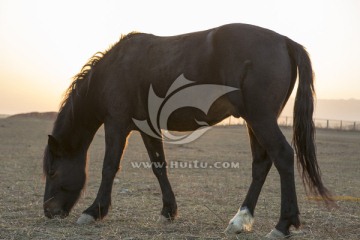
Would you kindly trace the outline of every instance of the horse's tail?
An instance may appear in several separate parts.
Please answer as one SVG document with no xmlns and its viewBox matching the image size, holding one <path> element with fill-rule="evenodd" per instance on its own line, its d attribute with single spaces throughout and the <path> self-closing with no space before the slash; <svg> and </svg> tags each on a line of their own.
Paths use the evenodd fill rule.
<svg viewBox="0 0 360 240">
<path fill-rule="evenodd" d="M 314 103 L 315 99 L 314 76 L 310 59 L 308 54 L 304 47 L 297 43 L 287 38 L 287 44 L 290 56 L 292 58 L 292 62 L 296 64 L 298 71 L 299 79 L 294 108 L 293 127 L 293 142 L 297 158 L 298 168 L 302 170 L 301 174 L 306 191 L 308 188 L 312 194 L 319 195 L 328 203 L 332 202 L 331 195 L 322 182 L 320 169 L 317 162 L 315 140 L 315 127 L 313 119 Z"/>
</svg>

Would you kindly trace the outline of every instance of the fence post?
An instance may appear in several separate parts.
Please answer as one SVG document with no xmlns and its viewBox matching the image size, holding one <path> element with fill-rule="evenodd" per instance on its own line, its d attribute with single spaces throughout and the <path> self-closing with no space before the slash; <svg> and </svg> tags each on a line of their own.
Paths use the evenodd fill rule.
<svg viewBox="0 0 360 240">
<path fill-rule="evenodd" d="M 327 127 L 325 128 L 329 129 L 329 120 L 327 120 Z"/>
<path fill-rule="evenodd" d="M 354 131 L 356 131 L 356 120 L 354 123 Z"/>
<path fill-rule="evenodd" d="M 288 119 L 287 115 L 286 117 L 285 126 L 287 126 Z"/>
<path fill-rule="evenodd" d="M 340 130 L 342 130 L 342 119 L 340 122 Z"/>
</svg>

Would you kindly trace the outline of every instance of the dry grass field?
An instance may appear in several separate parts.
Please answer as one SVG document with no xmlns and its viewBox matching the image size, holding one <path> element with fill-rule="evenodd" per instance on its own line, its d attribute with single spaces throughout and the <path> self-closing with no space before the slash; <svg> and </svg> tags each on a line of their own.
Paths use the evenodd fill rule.
<svg viewBox="0 0 360 240">
<path fill-rule="evenodd" d="M 83 210 L 92 203 L 100 183 L 101 169 L 104 152 L 104 134 L 102 128 L 98 131 L 90 150 L 89 173 L 86 191 L 67 219 L 48 219 L 44 217 L 42 207 L 44 184 L 42 176 L 42 157 L 48 134 L 51 132 L 52 122 L 48 120 L 32 119 L 0 119 L 0 239 L 189 239 L 260 239 L 274 227 L 279 216 L 280 201 L 279 176 L 273 167 L 266 181 L 255 212 L 255 223 L 252 232 L 240 234 L 236 238 L 227 236 L 223 232 L 228 222 L 233 216 L 244 198 L 251 179 L 251 158 L 247 132 L 244 126 L 215 127 L 195 142 L 185 145 L 165 145 L 168 162 L 175 163 L 197 161 L 212 164 L 219 161 L 239 163 L 239 168 L 204 169 L 174 168 L 169 169 L 169 177 L 176 195 L 179 211 L 178 219 L 171 223 L 163 224 L 157 222 L 162 204 L 160 190 L 156 179 L 151 170 L 144 168 L 136 169 L 132 167 L 131 162 L 141 162 L 149 160 L 138 133 L 134 132 L 129 139 L 128 147 L 122 161 L 122 167 L 114 184 L 112 209 L 106 219 L 88 226 L 79 226 L 74 223 Z M 298 197 L 304 235 L 292 238 L 297 239 L 360 239 L 360 133 L 318 130 L 317 135 L 318 155 L 325 183 L 332 191 L 336 197 L 339 208 L 330 210 L 326 209 L 321 202 L 307 199 L 300 177 L 296 176 Z M 291 129 L 284 127 L 283 132 L 289 140 L 292 136 Z"/>
</svg>

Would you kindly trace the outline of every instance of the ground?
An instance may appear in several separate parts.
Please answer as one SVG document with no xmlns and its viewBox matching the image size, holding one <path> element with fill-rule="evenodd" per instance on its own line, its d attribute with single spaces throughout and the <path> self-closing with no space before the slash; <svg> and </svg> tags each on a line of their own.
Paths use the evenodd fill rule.
<svg viewBox="0 0 360 240">
<path fill-rule="evenodd" d="M 99 185 L 104 148 L 104 136 L 103 129 L 99 129 L 89 152 L 89 174 L 86 191 L 67 219 L 50 220 L 44 217 L 42 207 L 44 188 L 44 180 L 42 176 L 42 161 L 43 151 L 52 127 L 52 121 L 48 120 L 14 118 L 16 119 L 0 119 L 0 239 L 226 239 L 236 239 L 223 234 L 229 220 L 233 217 L 244 198 L 251 179 L 251 158 L 247 132 L 245 126 L 215 127 L 195 142 L 185 145 L 166 145 L 165 149 L 168 161 L 173 164 L 196 161 L 211 164 L 223 162 L 238 164 L 238 168 L 227 168 L 226 164 L 221 168 L 178 168 L 169 168 L 169 176 L 176 196 L 179 209 L 179 217 L 173 223 L 165 224 L 157 222 L 162 204 L 160 190 L 156 179 L 151 170 L 146 168 L 134 168 L 130 162 L 147 162 L 148 158 L 138 133 L 134 132 L 129 139 L 129 143 L 113 188 L 113 203 L 109 216 L 104 220 L 88 226 L 77 226 L 75 222 L 83 210 L 92 203 Z M 317 130 L 317 149 L 324 182 L 337 198 L 338 209 L 327 210 L 321 201 L 308 199 L 298 175 L 296 177 L 298 198 L 304 234 L 294 239 L 360 239 L 360 132 Z M 255 222 L 252 232 L 238 235 L 238 239 L 260 239 L 274 227 L 279 216 L 280 199 L 279 178 L 275 168 L 272 168 L 259 199 L 255 214 Z M 291 128 L 282 128 L 288 140 L 292 137 Z"/>
</svg>

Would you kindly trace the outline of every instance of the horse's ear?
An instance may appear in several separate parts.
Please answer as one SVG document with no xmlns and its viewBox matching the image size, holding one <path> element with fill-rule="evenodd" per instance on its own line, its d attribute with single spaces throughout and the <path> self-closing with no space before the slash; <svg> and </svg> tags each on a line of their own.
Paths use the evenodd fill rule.
<svg viewBox="0 0 360 240">
<path fill-rule="evenodd" d="M 55 154 L 59 154 L 60 150 L 60 146 L 58 142 L 54 136 L 50 135 L 48 135 L 48 146 L 51 153 Z"/>
</svg>

